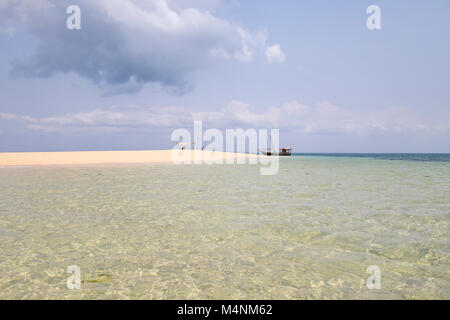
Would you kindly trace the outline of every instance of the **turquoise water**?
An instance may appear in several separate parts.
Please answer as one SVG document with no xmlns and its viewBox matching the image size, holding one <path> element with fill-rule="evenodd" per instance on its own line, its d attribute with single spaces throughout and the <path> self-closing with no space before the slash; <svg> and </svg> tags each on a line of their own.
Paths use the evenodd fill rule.
<svg viewBox="0 0 450 320">
<path fill-rule="evenodd" d="M 0 299 L 6 299 L 256 299 L 410 299 L 425 298 L 450 299 L 449 259 L 450 255 L 450 162 L 389 160 L 355 157 L 332 157 L 302 156 L 281 159 L 279 174 L 272 176 L 260 176 L 258 165 L 188 165 L 178 166 L 166 164 L 139 165 L 0 168 Z M 70 265 L 79 265 L 83 282 L 79 291 L 66 289 L 67 269 Z M 368 290 L 366 268 L 375 264 L 381 269 L 381 289 Z"/>
<path fill-rule="evenodd" d="M 390 160 L 397 160 L 420 161 L 429 161 L 450 162 L 450 153 L 294 153 L 293 156 L 310 156 L 333 157 L 349 157 L 368 158 Z"/>
</svg>

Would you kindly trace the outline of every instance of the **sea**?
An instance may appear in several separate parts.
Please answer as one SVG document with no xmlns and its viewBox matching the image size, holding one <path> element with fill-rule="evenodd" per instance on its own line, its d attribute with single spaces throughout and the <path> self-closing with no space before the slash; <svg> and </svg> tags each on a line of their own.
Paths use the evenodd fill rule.
<svg viewBox="0 0 450 320">
<path fill-rule="evenodd" d="M 28 167 L 0 167 L 0 299 L 450 299 L 450 154 L 297 154 L 291 157 L 281 157 L 278 174 L 270 176 L 260 175 L 259 165 L 175 165 L 171 164 Z"/>
</svg>

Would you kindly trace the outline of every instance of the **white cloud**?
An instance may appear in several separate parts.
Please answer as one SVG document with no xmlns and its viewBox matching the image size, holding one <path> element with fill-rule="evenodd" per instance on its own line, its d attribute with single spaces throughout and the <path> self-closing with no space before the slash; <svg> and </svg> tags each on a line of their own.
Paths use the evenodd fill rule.
<svg viewBox="0 0 450 320">
<path fill-rule="evenodd" d="M 135 107 L 121 108 L 113 105 L 113 107 L 102 109 L 96 109 L 89 112 L 71 113 L 40 118 L 17 115 L 9 113 L 0 113 L 0 120 L 6 120 L 24 123 L 29 128 L 49 132 L 82 132 L 92 130 L 99 131 L 103 130 L 108 131 L 114 130 L 120 132 L 151 129 L 157 127 L 174 127 L 186 125 L 191 122 L 191 118 L 190 113 L 183 108 L 175 107 L 148 107 L 150 108 Z"/>
<path fill-rule="evenodd" d="M 266 49 L 266 57 L 268 62 L 271 63 L 281 63 L 285 62 L 286 58 L 286 57 L 281 48 L 279 44 L 275 44 L 271 46 L 268 46 Z"/>
<path fill-rule="evenodd" d="M 182 107 L 169 106 L 165 107 L 114 107 L 102 109 L 96 109 L 89 112 L 73 113 L 38 118 L 7 113 L 0 113 L 0 120 L 22 123 L 30 129 L 53 132 L 123 132 L 136 131 L 143 132 L 158 128 L 168 128 L 187 127 L 191 126 L 194 120 L 203 120 L 208 127 L 225 128 L 279 128 L 299 133 L 316 134 L 338 134 L 343 133 L 364 135 L 365 134 L 405 134 L 417 132 L 437 134 L 450 131 L 450 117 L 444 113 L 440 118 L 430 118 L 403 107 L 380 109 L 375 112 L 369 112 L 355 111 L 340 107 L 327 102 L 321 102 L 311 106 L 300 103 L 294 100 L 277 107 L 270 107 L 260 112 L 253 112 L 248 104 L 236 100 L 231 102 L 225 107 L 217 111 L 194 112 Z"/>
<path fill-rule="evenodd" d="M 9 113 L 0 113 L 0 120 L 17 120 L 20 118 L 17 115 Z"/>
<path fill-rule="evenodd" d="M 420 132 L 437 133 L 450 130 L 450 118 L 443 114 L 437 122 L 435 113 L 432 118 L 424 114 L 419 114 L 409 108 L 403 107 L 381 108 L 375 111 L 357 111 L 337 106 L 328 102 L 320 102 L 311 106 L 300 103 L 294 100 L 279 107 L 271 107 L 260 113 L 251 112 L 248 105 L 234 102 L 222 110 L 220 117 L 234 121 L 242 125 L 250 125 L 256 127 L 266 127 L 290 129 L 299 132 L 314 134 L 333 133 L 370 134 L 370 133 L 385 134 Z"/>
<path fill-rule="evenodd" d="M 267 34 L 265 30 L 255 33 L 248 31 L 245 27 L 212 14 L 205 2 L 198 8 L 193 8 L 194 1 L 169 0 L 123 0 L 119 1 L 105 0 L 78 0 L 82 15 L 81 30 L 66 30 L 64 22 L 67 17 L 65 8 L 72 2 L 64 0 L 22 0 L 8 1 L 0 0 L 0 18 L 3 23 L 9 22 L 11 26 L 20 22 L 39 41 L 35 51 L 29 58 L 15 61 L 12 70 L 17 74 L 36 77 L 48 77 L 58 73 L 74 72 L 99 84 L 116 87 L 120 90 L 136 91 L 146 83 L 157 83 L 165 87 L 187 90 L 191 87 L 190 82 L 195 71 L 219 58 L 224 58 L 247 62 L 252 61 L 256 53 L 263 54 Z M 125 85 L 133 81 L 132 87 Z"/>
</svg>

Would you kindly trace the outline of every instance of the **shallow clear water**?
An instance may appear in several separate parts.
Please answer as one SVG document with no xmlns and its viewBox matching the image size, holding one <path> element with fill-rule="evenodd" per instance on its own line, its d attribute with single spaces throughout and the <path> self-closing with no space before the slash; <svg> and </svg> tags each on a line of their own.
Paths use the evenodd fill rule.
<svg viewBox="0 0 450 320">
<path fill-rule="evenodd" d="M 274 176 L 261 176 L 257 165 L 176 165 L 47 167 L 0 168 L 0 298 L 47 299 L 130 299 L 264 299 L 343 298 L 358 299 L 427 298 L 450 299 L 450 162 L 394 161 L 364 158 L 328 157 L 304 157 L 281 158 L 280 172 Z M 67 269 L 69 265 L 79 265 L 84 282 L 80 290 L 66 289 Z M 369 290 L 366 285 L 368 265 L 378 265 L 381 270 L 381 289 Z"/>
</svg>

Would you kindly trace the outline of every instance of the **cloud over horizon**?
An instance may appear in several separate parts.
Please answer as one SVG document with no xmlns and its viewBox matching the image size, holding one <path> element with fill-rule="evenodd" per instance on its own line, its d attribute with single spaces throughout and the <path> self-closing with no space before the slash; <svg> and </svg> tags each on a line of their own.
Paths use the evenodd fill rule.
<svg viewBox="0 0 450 320">
<path fill-rule="evenodd" d="M 124 107 L 114 106 L 109 108 L 97 109 L 88 112 L 72 113 L 39 118 L 9 113 L 0 113 L 0 121 L 20 123 L 29 130 L 36 130 L 46 132 L 71 133 L 80 133 L 95 132 L 100 133 L 123 132 L 147 132 L 155 128 L 167 128 L 190 127 L 194 120 L 201 120 L 205 123 L 205 127 L 213 127 L 221 129 L 230 128 L 278 128 L 304 134 L 349 134 L 364 135 L 371 134 L 392 135 L 418 133 L 437 134 L 448 133 L 450 129 L 450 121 L 448 115 L 442 114 L 441 120 L 437 121 L 419 114 L 410 109 L 403 107 L 381 109 L 376 112 L 357 112 L 334 105 L 328 102 L 319 102 L 312 106 L 300 103 L 294 100 L 277 107 L 270 107 L 260 112 L 252 112 L 249 105 L 240 101 L 234 100 L 218 111 L 191 111 L 183 107 L 172 106 L 142 107 L 138 106 Z"/>
<path fill-rule="evenodd" d="M 124 0 L 120 1 L 100 0 L 95 1 L 83 0 L 70 1 L 40 0 L 22 0 L 10 1 L 0 0 L 0 18 L 3 19 L 1 29 L 13 37 L 15 25 L 20 25 L 37 39 L 37 45 L 34 52 L 26 59 L 18 59 L 13 62 L 12 74 L 43 78 L 50 77 L 58 73 L 75 73 L 94 82 L 99 85 L 112 87 L 121 92 L 136 92 L 144 85 L 150 83 L 181 92 L 191 89 L 192 74 L 217 59 L 230 59 L 242 62 L 252 61 L 256 52 L 263 53 L 267 36 L 266 29 L 253 34 L 243 26 L 214 15 L 208 10 L 213 6 L 205 3 L 197 9 L 190 7 L 194 2 L 183 0 Z M 73 3 L 81 7 L 81 30 L 67 30 L 66 25 L 67 14 L 65 9 Z M 10 25 L 4 23 L 9 21 Z"/>
</svg>

